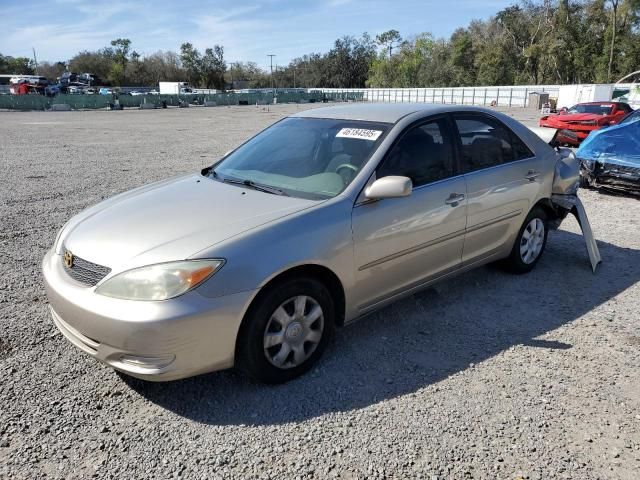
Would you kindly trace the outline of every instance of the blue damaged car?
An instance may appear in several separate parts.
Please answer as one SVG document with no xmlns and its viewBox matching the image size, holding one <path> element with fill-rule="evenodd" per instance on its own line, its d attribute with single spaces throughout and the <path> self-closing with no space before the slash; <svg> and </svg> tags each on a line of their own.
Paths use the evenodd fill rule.
<svg viewBox="0 0 640 480">
<path fill-rule="evenodd" d="M 636 110 L 628 115 L 617 125 L 594 132 L 583 142 L 576 153 L 581 165 L 580 169 L 581 185 L 586 186 L 598 187 L 625 192 L 636 195 L 640 195 L 640 110 Z"/>
</svg>

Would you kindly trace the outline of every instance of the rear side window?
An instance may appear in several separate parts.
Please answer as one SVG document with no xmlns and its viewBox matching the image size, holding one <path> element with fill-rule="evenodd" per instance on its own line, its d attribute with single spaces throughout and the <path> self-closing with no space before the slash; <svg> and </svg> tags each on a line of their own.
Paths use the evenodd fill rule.
<svg viewBox="0 0 640 480">
<path fill-rule="evenodd" d="M 454 119 L 457 127 L 460 139 L 463 164 L 466 171 L 474 171 L 495 166 L 522 159 L 533 157 L 531 150 L 510 129 L 500 122 L 492 118 L 478 115 L 456 115 Z"/>
<path fill-rule="evenodd" d="M 420 186 L 450 177 L 454 174 L 454 164 L 453 145 L 446 119 L 441 118 L 410 128 L 391 150 L 377 171 L 377 178 L 393 175 L 404 176 L 411 178 L 414 187 Z"/>
</svg>

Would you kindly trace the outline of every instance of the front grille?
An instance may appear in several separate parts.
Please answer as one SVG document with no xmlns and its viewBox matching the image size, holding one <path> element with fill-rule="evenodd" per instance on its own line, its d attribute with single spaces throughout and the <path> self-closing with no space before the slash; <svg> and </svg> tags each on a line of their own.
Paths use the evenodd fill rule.
<svg viewBox="0 0 640 480">
<path fill-rule="evenodd" d="M 72 266 L 68 267 L 64 260 L 65 256 L 71 253 L 65 249 L 63 260 L 63 267 L 67 274 L 75 280 L 87 286 L 94 286 L 111 272 L 110 268 L 93 263 L 76 256 L 73 256 Z"/>
</svg>

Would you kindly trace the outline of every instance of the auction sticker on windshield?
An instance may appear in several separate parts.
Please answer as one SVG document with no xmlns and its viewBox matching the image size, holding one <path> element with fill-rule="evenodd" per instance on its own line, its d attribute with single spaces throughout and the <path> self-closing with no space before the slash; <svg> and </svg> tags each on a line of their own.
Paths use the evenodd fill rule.
<svg viewBox="0 0 640 480">
<path fill-rule="evenodd" d="M 342 128 L 338 133 L 335 138 L 348 138 L 368 140 L 373 141 L 377 140 L 382 133 L 382 131 L 378 130 L 363 129 L 357 128 Z"/>
</svg>

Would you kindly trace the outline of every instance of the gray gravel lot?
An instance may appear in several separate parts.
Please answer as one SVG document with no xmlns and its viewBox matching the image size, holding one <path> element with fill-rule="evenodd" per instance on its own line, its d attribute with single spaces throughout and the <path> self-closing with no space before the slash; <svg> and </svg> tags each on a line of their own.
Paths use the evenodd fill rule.
<svg viewBox="0 0 640 480">
<path fill-rule="evenodd" d="M 512 276 L 486 266 L 395 304 L 339 332 L 315 371 L 303 378 L 281 386 L 254 385 L 233 372 L 221 372 L 166 384 L 151 384 L 119 376 L 70 345 L 50 322 L 40 272 L 40 262 L 62 224 L 72 215 L 102 199 L 144 183 L 204 167 L 240 141 L 299 106 L 283 105 L 269 108 L 230 107 L 111 112 L 0 112 L 0 478 L 329 478 L 638 479 L 640 471 L 640 201 L 586 190 L 581 193 L 599 242 L 604 264 L 592 275 L 576 221 L 568 220 L 558 232 L 551 233 L 546 253 L 531 275 Z M 525 119 L 522 109 L 512 113 Z"/>
</svg>

